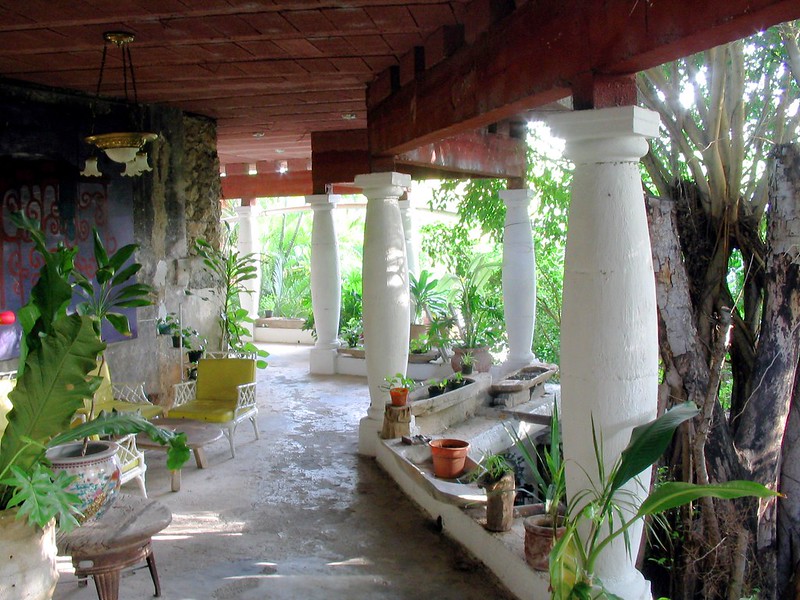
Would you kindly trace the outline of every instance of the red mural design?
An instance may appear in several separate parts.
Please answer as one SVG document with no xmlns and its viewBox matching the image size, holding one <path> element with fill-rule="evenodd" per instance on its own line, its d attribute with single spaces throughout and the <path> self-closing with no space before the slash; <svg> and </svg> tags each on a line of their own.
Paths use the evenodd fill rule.
<svg viewBox="0 0 800 600">
<path fill-rule="evenodd" d="M 94 181 L 81 180 L 77 175 L 65 176 L 65 166 L 49 161 L 4 161 L 0 162 L 0 193 L 2 197 L 2 210 L 0 214 L 0 261 L 3 271 L 0 280 L 0 310 L 16 312 L 26 301 L 43 261 L 35 252 L 28 235 L 14 226 L 10 219 L 10 213 L 20 211 L 41 223 L 50 248 L 61 242 L 70 247 L 78 246 L 80 250 L 76 259 L 76 268 L 86 276 L 95 272 L 92 229 L 97 229 L 109 254 L 133 241 L 132 194 L 128 185 L 115 187 L 113 183 L 106 180 Z M 18 355 L 19 325 L 0 329 L 0 361 Z M 104 330 L 104 339 L 117 342 L 112 332 Z M 135 335 L 135 312 L 128 315 Z"/>
</svg>

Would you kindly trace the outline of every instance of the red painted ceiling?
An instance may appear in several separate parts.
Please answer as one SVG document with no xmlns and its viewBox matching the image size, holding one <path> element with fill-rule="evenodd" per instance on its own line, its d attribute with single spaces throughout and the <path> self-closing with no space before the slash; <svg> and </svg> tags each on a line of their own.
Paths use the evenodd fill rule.
<svg viewBox="0 0 800 600">
<path fill-rule="evenodd" d="M 464 22 L 466 1 L 416 0 L 412 3 L 396 0 L 156 0 L 70 0 L 66 2 L 47 0 L 0 0 L 0 76 L 94 94 L 97 83 L 105 30 L 127 30 L 137 37 L 131 47 L 139 101 L 173 105 L 218 120 L 219 156 L 223 164 L 310 157 L 311 131 L 366 128 L 366 84 L 443 26 Z M 110 48 L 101 92 L 103 96 L 124 97 L 119 52 Z"/>
</svg>

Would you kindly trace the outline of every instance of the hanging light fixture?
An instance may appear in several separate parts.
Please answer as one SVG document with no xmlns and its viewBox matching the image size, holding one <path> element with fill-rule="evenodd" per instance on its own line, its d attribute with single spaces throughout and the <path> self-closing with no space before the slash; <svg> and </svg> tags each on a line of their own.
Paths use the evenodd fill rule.
<svg viewBox="0 0 800 600">
<path fill-rule="evenodd" d="M 153 169 L 148 165 L 147 154 L 142 150 L 145 144 L 158 138 L 157 133 L 137 131 L 126 131 L 90 135 L 84 140 L 104 151 L 110 160 L 126 165 L 124 176 L 135 176 Z M 125 100 L 130 105 L 129 90 L 129 79 L 133 98 L 133 104 L 138 107 L 138 100 L 135 76 L 129 45 L 134 41 L 134 34 L 118 30 L 103 33 L 104 41 L 103 52 L 96 93 L 99 99 L 109 44 L 116 46 L 121 52 Z M 81 175 L 88 176 L 100 176 L 96 156 L 87 159 Z"/>
</svg>

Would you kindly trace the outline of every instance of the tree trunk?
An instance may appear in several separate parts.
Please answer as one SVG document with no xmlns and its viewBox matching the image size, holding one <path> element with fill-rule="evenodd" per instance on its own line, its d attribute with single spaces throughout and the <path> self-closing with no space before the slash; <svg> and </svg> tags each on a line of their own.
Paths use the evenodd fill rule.
<svg viewBox="0 0 800 600">
<path fill-rule="evenodd" d="M 782 441 L 782 457 L 780 475 L 780 491 L 786 496 L 777 503 L 777 527 L 765 533 L 759 540 L 759 546 L 763 543 L 777 544 L 777 579 L 778 591 L 785 598 L 800 598 L 800 581 L 797 572 L 800 567 L 800 401 L 797 387 L 798 373 L 796 367 L 798 363 L 797 332 L 800 328 L 798 309 L 800 286 L 797 261 L 800 250 L 800 152 L 796 145 L 778 146 L 775 152 L 776 163 L 772 181 L 770 202 L 773 211 L 779 211 L 787 221 L 784 226 L 786 238 L 778 248 L 771 248 L 771 254 L 777 255 L 780 250 L 784 254 L 778 257 L 786 270 L 770 280 L 770 284 L 788 287 L 785 297 L 778 299 L 783 303 L 774 307 L 781 315 L 781 325 L 790 329 L 783 334 L 792 337 L 794 354 L 787 357 L 785 348 L 776 349 L 780 354 L 775 361 L 793 361 L 790 366 L 793 370 L 791 380 L 785 375 L 779 379 L 783 389 L 782 394 L 774 397 L 779 408 L 790 412 Z M 773 379 L 772 375 L 768 373 L 765 378 Z M 790 324 L 788 320 L 790 315 L 794 317 Z M 768 509 L 775 510 L 773 503 Z M 760 526 L 759 535 L 763 535 Z"/>
</svg>

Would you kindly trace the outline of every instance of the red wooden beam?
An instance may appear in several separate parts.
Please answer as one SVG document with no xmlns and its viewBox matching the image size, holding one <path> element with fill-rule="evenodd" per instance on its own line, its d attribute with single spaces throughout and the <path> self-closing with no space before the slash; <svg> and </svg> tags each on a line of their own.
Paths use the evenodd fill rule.
<svg viewBox="0 0 800 600">
<path fill-rule="evenodd" d="M 307 170 L 289 171 L 285 173 L 272 172 L 260 173 L 255 175 L 241 174 L 230 174 L 226 168 L 226 176 L 221 178 L 222 188 L 222 196 L 226 199 L 308 195 L 312 193 L 312 184 L 311 171 Z"/>
<path fill-rule="evenodd" d="M 800 2 L 796 0 L 727 0 L 723 2 L 688 0 L 540 0 L 527 3 L 491 28 L 472 45 L 463 47 L 451 57 L 436 65 L 385 99 L 378 90 L 368 89 L 369 144 L 372 155 L 396 155 L 465 131 L 476 129 L 570 95 L 573 83 L 588 77 L 629 75 L 705 49 L 744 37 L 772 25 L 800 17 Z"/>
<path fill-rule="evenodd" d="M 404 171 L 403 166 L 411 166 L 431 171 L 438 175 L 447 174 L 460 177 L 516 178 L 525 176 L 526 152 L 524 143 L 520 140 L 495 134 L 471 132 L 429 144 L 397 156 L 395 160 L 399 170 Z"/>
</svg>

